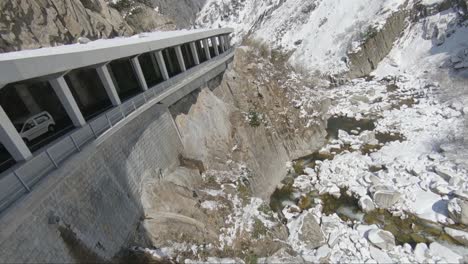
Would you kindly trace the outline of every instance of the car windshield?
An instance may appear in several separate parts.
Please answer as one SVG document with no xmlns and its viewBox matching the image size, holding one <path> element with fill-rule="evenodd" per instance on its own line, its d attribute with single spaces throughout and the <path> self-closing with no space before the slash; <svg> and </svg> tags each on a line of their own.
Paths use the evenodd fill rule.
<svg viewBox="0 0 468 264">
<path fill-rule="evenodd" d="M 23 123 L 18 123 L 14 124 L 15 127 L 18 132 L 21 132 L 22 126 L 23 128 Z"/>
</svg>

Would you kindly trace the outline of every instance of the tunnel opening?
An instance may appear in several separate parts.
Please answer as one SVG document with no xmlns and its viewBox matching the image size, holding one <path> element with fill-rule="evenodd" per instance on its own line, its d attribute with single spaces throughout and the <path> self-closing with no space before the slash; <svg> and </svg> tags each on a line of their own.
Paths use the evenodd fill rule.
<svg viewBox="0 0 468 264">
<path fill-rule="evenodd" d="M 77 69 L 70 72 L 64 77 L 80 110 L 85 120 L 89 120 L 97 116 L 112 107 L 112 104 L 98 75 L 96 69 L 92 68 L 80 68 L 82 69 Z"/>
<path fill-rule="evenodd" d="M 202 42 L 201 40 L 197 41 L 195 43 L 196 48 L 200 63 L 207 61 L 207 57 L 203 47 Z"/>
<path fill-rule="evenodd" d="M 109 63 L 111 76 L 113 80 L 116 87 L 117 92 L 122 101 L 125 101 L 131 98 L 140 93 L 141 89 L 134 70 L 129 58 L 118 59 L 113 61 Z"/>
<path fill-rule="evenodd" d="M 212 58 L 215 57 L 216 57 L 215 48 L 216 48 L 215 44 L 216 45 L 213 41 L 213 39 L 208 39 L 209 44 L 207 45 L 209 45 L 210 55 Z"/>
<path fill-rule="evenodd" d="M 10 84 L 0 90 L 0 101 L 2 107 L 31 152 L 37 151 L 48 144 L 64 135 L 73 129 L 73 124 L 49 82 L 42 79 L 33 79 Z M 12 163 L 4 160 L 11 155 L 6 153 L 7 151 L 4 147 L 0 148 L 2 159 L 0 163 Z"/>
<path fill-rule="evenodd" d="M 160 68 L 153 53 L 145 53 L 139 56 L 139 61 L 147 84 L 149 88 L 150 88 L 164 81 Z"/>
<path fill-rule="evenodd" d="M 167 48 L 162 51 L 162 52 L 169 76 L 169 77 L 173 77 L 174 76 L 181 73 L 181 68 L 177 59 L 175 48 Z"/>
<path fill-rule="evenodd" d="M 194 68 L 192 67 L 196 66 L 196 64 L 194 58 L 194 54 L 193 54 L 189 43 L 184 43 L 186 44 L 181 45 L 181 49 L 183 56 L 184 62 L 186 66 L 186 69 Z"/>
</svg>

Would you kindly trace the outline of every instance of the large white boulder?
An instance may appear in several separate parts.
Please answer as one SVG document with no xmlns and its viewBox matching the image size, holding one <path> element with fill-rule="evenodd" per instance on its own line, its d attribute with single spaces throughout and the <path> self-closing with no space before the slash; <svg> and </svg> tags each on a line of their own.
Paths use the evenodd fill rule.
<svg viewBox="0 0 468 264">
<path fill-rule="evenodd" d="M 359 206 L 362 210 L 363 211 L 367 213 L 368 212 L 375 210 L 375 206 L 374 203 L 370 197 L 366 195 L 366 196 L 361 197 L 358 203 Z"/>
<path fill-rule="evenodd" d="M 370 254 L 373 259 L 379 264 L 385 264 L 394 263 L 394 262 L 388 255 L 388 254 L 381 250 L 372 246 L 370 248 Z"/>
<path fill-rule="evenodd" d="M 454 252 L 448 248 L 436 242 L 430 243 L 429 250 L 432 256 L 438 256 L 444 259 L 446 263 L 460 263 L 461 258 L 463 257 L 459 255 Z"/>
<path fill-rule="evenodd" d="M 395 243 L 395 238 L 393 234 L 387 231 L 379 229 L 371 229 L 367 234 L 367 239 L 375 246 L 381 249 L 386 250 L 390 250 L 394 248 L 396 244 Z"/>
<path fill-rule="evenodd" d="M 445 232 L 454 239 L 463 244 L 467 246 L 468 246 L 468 232 L 463 231 L 451 228 L 446 227 L 445 229 L 444 227 Z"/>
<path fill-rule="evenodd" d="M 416 246 L 414 251 L 415 259 L 418 263 L 426 263 L 428 247 L 425 243 L 418 243 Z"/>
<path fill-rule="evenodd" d="M 373 194 L 373 200 L 377 207 L 384 209 L 386 209 L 392 206 L 399 201 L 401 195 L 400 193 L 389 186 L 379 185 L 381 186 L 375 186 L 371 187 L 371 191 Z"/>
</svg>

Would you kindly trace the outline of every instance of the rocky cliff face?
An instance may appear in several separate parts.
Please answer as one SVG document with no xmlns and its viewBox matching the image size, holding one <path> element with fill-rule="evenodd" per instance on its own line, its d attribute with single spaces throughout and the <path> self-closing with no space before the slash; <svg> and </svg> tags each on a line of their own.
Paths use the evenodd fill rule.
<svg viewBox="0 0 468 264">
<path fill-rule="evenodd" d="M 311 93 L 309 97 L 314 98 L 313 89 L 305 81 L 298 78 L 287 69 L 277 65 L 260 56 L 251 48 L 242 47 L 237 49 L 234 61 L 219 86 L 203 90 L 191 99 L 192 105 L 183 100 L 171 108 L 181 133 L 187 157 L 201 160 L 208 169 L 224 170 L 229 167 L 230 162 L 243 163 L 252 171 L 252 187 L 257 196 L 267 198 L 284 177 L 286 162 L 312 153 L 324 144 L 326 122 L 321 119 L 327 108 L 327 101 L 318 100 L 307 106 L 293 105 L 292 101 L 301 94 L 304 89 Z M 181 111 L 181 106 L 187 108 Z"/>
<path fill-rule="evenodd" d="M 2 13 L 0 20 L 1 33 L 0 38 L 0 50 L 4 52 L 70 43 L 75 42 L 78 37 L 86 37 L 94 39 L 99 38 L 107 38 L 122 35 L 130 35 L 135 32 L 124 20 L 117 10 L 111 8 L 102 0 L 30 0 L 13 0 L 0 2 L 0 9 Z"/>
<path fill-rule="evenodd" d="M 402 10 L 391 15 L 387 20 L 383 28 L 379 30 L 374 30 L 371 26 L 365 34 L 366 35 L 364 40 L 358 51 L 348 53 L 349 63 L 350 61 L 348 76 L 351 79 L 364 76 L 375 70 L 380 61 L 386 57 L 393 47 L 393 43 L 399 38 L 406 26 L 406 19 L 410 13 L 406 10 Z"/>
<path fill-rule="evenodd" d="M 162 14 L 166 16 L 171 18 L 178 27 L 184 28 L 188 28 L 193 25 L 195 20 L 198 13 L 206 2 L 206 0 L 150 0 L 153 6 Z"/>
<path fill-rule="evenodd" d="M 86 37 L 91 39 L 110 38 L 120 36 L 127 36 L 141 32 L 157 30 L 168 30 L 179 28 L 189 27 L 197 11 L 204 2 L 200 0 L 194 0 L 162 1 L 156 0 L 143 2 L 139 1 L 125 1 L 126 5 L 111 5 L 105 0 L 9 0 L 0 2 L 0 10 L 2 14 L 0 18 L 0 52 L 4 52 L 74 43 L 80 37 Z"/>
</svg>

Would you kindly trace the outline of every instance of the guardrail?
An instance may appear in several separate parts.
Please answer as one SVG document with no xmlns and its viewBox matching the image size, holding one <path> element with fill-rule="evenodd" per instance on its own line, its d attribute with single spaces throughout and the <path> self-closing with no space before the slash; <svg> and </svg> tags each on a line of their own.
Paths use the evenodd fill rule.
<svg viewBox="0 0 468 264">
<path fill-rule="evenodd" d="M 51 172 L 59 168 L 61 164 L 74 154 L 81 151 L 84 146 L 95 140 L 112 128 L 118 123 L 149 102 L 155 99 L 166 91 L 171 87 L 181 82 L 190 75 L 196 72 L 202 68 L 217 61 L 222 59 L 233 51 L 230 49 L 216 57 L 175 76 L 149 89 L 122 103 L 122 104 L 107 111 L 88 122 L 86 126 L 79 128 L 60 139 L 25 163 L 15 165 L 12 169 L 3 173 L 5 175 L 0 175 L 0 213 L 7 208 L 14 202 L 31 191 L 34 186 L 42 179 Z"/>
</svg>

